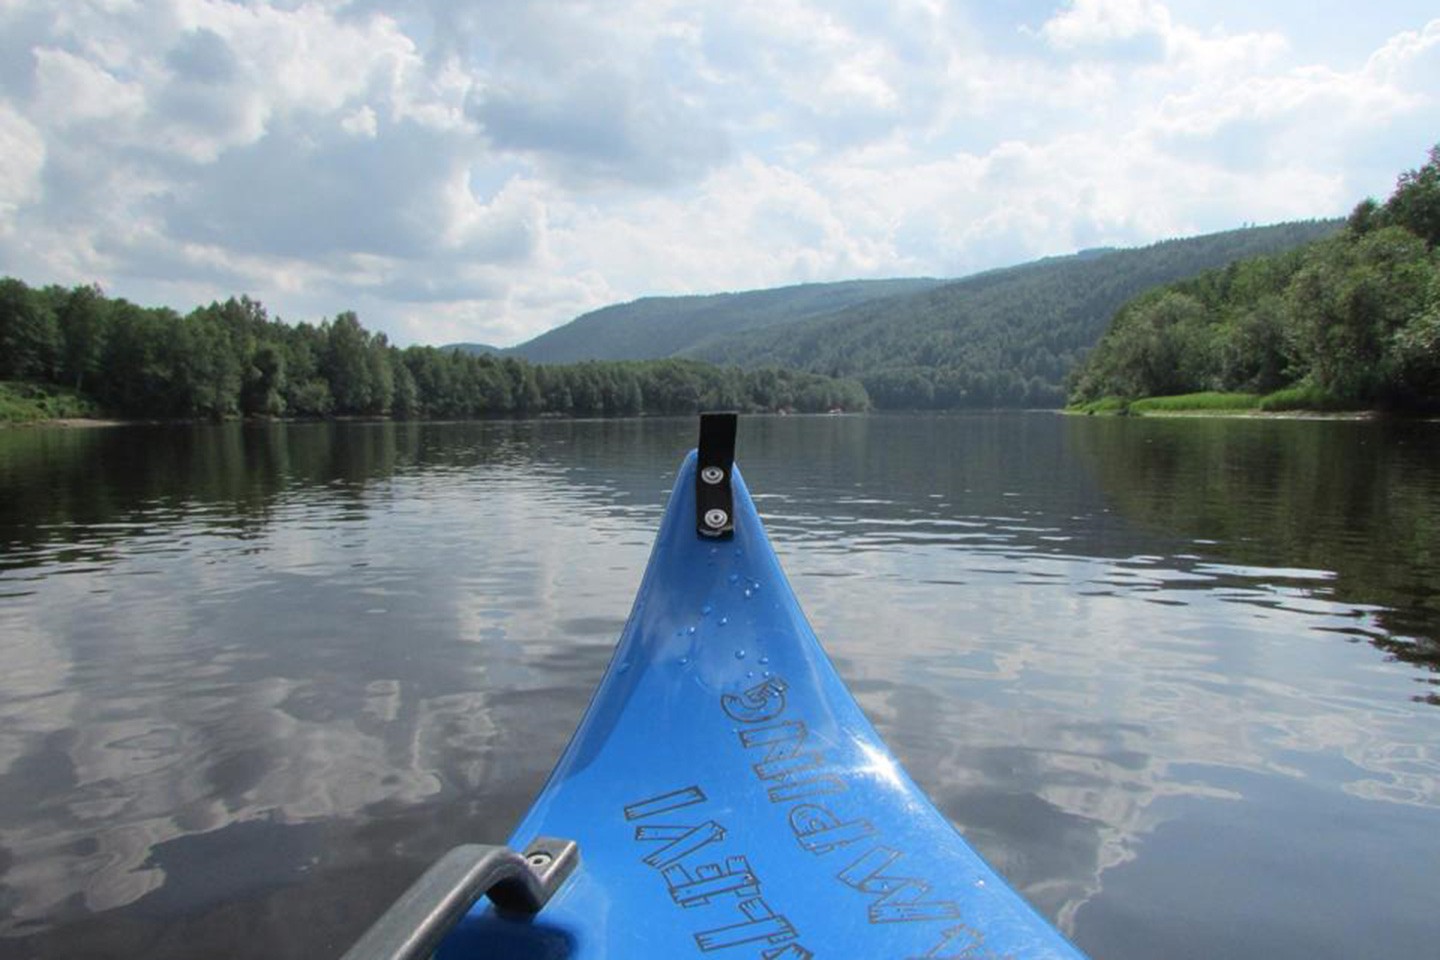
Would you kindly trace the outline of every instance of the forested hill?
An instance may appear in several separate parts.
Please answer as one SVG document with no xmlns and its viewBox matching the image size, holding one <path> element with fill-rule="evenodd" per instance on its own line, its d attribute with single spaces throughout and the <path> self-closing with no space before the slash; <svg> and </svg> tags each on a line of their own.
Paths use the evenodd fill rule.
<svg viewBox="0 0 1440 960">
<path fill-rule="evenodd" d="M 1163 242 L 1143 248 L 1055 258 L 977 276 L 919 292 L 856 305 L 834 313 L 769 329 L 753 330 L 695 346 L 686 353 L 700 359 L 743 366 L 772 365 L 861 379 L 877 408 L 935 408 L 1062 405 L 1067 377 L 1084 353 L 1098 341 L 1117 308 L 1142 291 L 1251 256 L 1289 249 L 1337 232 L 1343 221 L 1329 220 L 1281 224 Z"/>
<path fill-rule="evenodd" d="M 1357 205 L 1344 230 L 1332 237 L 1283 254 L 1252 259 L 1179 283 L 1146 292 L 1124 306 L 1077 376 L 1073 402 L 1082 403 L 1113 397 L 1123 400 L 1214 391 L 1265 395 L 1262 407 L 1359 407 L 1434 408 L 1440 405 L 1440 169 L 1439 144 L 1422 168 L 1401 174 L 1395 191 L 1382 206 L 1369 199 Z"/>
<path fill-rule="evenodd" d="M 149 308 L 105 296 L 97 286 L 34 288 L 15 278 L 0 278 L 0 421 L 102 413 L 115 416 L 173 418 L 380 416 L 453 419 L 501 416 L 691 414 L 701 409 L 832 411 L 864 410 L 869 404 L 861 384 L 791 370 L 722 368 L 692 360 L 615 361 L 540 366 L 519 359 L 424 346 L 394 347 L 383 334 L 366 330 L 352 311 L 318 323 L 289 324 L 269 316 L 263 305 L 247 297 L 212 303 L 182 315 L 168 308 Z"/>
<path fill-rule="evenodd" d="M 505 352 L 538 363 L 565 363 L 586 360 L 631 360 L 670 357 L 701 350 L 712 340 L 753 330 L 789 324 L 861 304 L 934 288 L 947 281 L 923 278 L 832 282 L 704 296 L 649 297 L 592 311 Z"/>
</svg>

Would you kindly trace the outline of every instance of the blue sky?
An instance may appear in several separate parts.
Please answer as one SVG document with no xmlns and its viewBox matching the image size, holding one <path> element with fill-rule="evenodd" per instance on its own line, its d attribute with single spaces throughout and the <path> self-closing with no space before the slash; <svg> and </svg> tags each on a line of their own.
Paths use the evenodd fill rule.
<svg viewBox="0 0 1440 960">
<path fill-rule="evenodd" d="M 243 291 L 288 320 L 317 320 L 349 308 L 399 343 L 518 342 L 599 306 L 650 294 L 702 293 L 851 277 L 951 276 L 1098 245 L 1132 245 L 1244 224 L 1344 214 L 1363 196 L 1386 196 L 1399 171 L 1418 166 L 1440 135 L 1440 21 L 1432 4 L 1119 0 L 993 3 L 934 0 L 709 0 L 230 2 L 219 0 L 3 0 L 0 4 L 0 272 L 36 283 L 100 282 L 111 295 L 182 308 Z"/>
</svg>

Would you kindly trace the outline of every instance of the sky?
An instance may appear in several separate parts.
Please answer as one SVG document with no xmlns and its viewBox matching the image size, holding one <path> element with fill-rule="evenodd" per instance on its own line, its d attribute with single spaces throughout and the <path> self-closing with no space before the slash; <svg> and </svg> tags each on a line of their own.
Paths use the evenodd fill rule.
<svg viewBox="0 0 1440 960">
<path fill-rule="evenodd" d="M 850 278 L 959 275 L 1097 246 L 1131 246 L 1254 223 L 1344 215 L 1364 196 L 1382 197 L 1440 141 L 1440 18 L 1432 2 L 1309 0 L 1014 0 L 593 0 L 323 0 L 267 3 L 220 0 L 0 0 L 0 272 L 35 285 L 99 283 L 109 295 L 182 309 L 246 293 L 286 320 L 316 322 L 348 309 L 396 343 L 521 342 L 594 308 L 647 295 L 709 293 Z"/>
</svg>

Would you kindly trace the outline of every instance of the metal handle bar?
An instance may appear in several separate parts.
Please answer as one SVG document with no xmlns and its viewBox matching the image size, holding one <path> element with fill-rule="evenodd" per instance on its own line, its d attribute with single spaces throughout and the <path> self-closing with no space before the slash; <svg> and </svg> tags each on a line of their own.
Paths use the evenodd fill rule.
<svg viewBox="0 0 1440 960">
<path fill-rule="evenodd" d="M 448 932 L 483 894 L 502 910 L 531 914 L 539 912 L 579 863 L 579 847 L 574 841 L 543 837 L 528 845 L 522 854 L 500 845 L 467 844 L 452 849 L 422 874 L 343 956 L 342 960 L 425 960 Z"/>
</svg>

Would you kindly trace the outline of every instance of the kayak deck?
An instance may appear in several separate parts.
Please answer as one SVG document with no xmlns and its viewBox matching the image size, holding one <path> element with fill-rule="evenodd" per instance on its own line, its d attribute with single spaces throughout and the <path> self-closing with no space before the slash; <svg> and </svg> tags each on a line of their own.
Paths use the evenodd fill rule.
<svg viewBox="0 0 1440 960">
<path fill-rule="evenodd" d="M 800 960 L 807 957 L 912 958 L 1082 958 L 1080 954 L 992 870 L 931 804 L 883 744 L 826 657 L 792 593 L 738 470 L 732 471 L 734 539 L 718 541 L 696 534 L 696 453 L 683 463 L 630 617 L 590 706 L 545 787 L 508 842 L 517 851 L 541 836 L 573 838 L 579 844 L 581 864 L 540 913 L 530 918 L 501 913 L 482 899 L 451 932 L 436 956 L 444 960 L 480 957 L 549 958 L 725 957 Z"/>
</svg>

